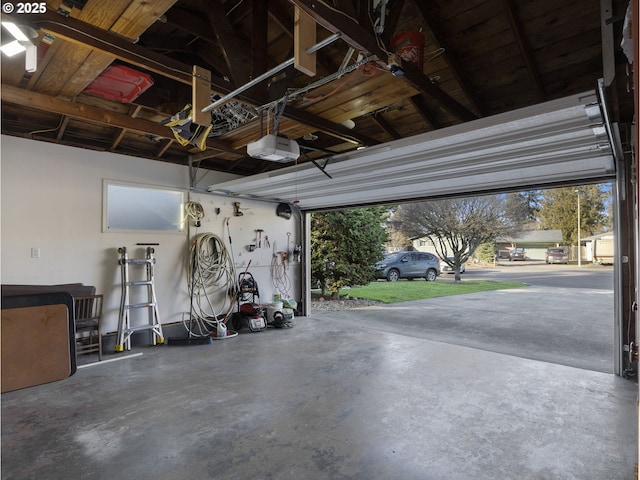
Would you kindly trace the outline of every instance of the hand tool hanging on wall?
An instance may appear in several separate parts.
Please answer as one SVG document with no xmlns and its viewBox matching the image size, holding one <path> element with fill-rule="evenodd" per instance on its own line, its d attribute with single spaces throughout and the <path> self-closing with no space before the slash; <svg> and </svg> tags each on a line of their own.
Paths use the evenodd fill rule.
<svg viewBox="0 0 640 480">
<path fill-rule="evenodd" d="M 256 229 L 257 235 L 257 240 L 258 248 L 261 248 L 262 246 L 262 234 L 264 230 L 262 229 Z"/>
</svg>

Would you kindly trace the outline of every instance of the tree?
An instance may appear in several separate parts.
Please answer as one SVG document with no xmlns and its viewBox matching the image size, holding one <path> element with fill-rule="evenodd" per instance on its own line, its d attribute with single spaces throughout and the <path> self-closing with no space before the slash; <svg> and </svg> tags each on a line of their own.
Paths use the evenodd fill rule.
<svg viewBox="0 0 640 480">
<path fill-rule="evenodd" d="M 478 246 L 476 253 L 478 259 L 483 262 L 490 263 L 494 262 L 497 253 L 496 246 L 495 242 L 484 242 Z"/>
<path fill-rule="evenodd" d="M 541 206 L 540 199 L 540 190 L 528 190 L 530 191 L 518 192 L 507 193 L 505 197 L 506 206 L 505 204 L 506 213 L 510 218 L 515 219 L 524 224 L 530 222 L 537 222 Z"/>
<path fill-rule="evenodd" d="M 578 197 L 580 202 L 580 233 L 582 238 L 600 233 L 608 224 L 605 202 L 609 198 L 609 194 L 604 190 L 604 185 L 586 185 L 577 187 L 566 187 L 547 190 L 542 193 L 541 209 L 540 214 L 541 226 L 546 229 L 558 229 L 562 231 L 563 242 L 568 245 L 577 244 L 578 232 Z"/>
<path fill-rule="evenodd" d="M 499 236 L 511 236 L 518 232 L 522 221 L 509 217 L 507 210 L 507 203 L 504 196 L 495 195 L 468 198 L 427 201 L 401 205 L 393 218 L 399 222 L 401 230 L 412 238 L 426 237 L 432 242 L 438 256 L 455 269 L 455 281 L 460 282 L 460 266 L 472 256 L 480 244 L 492 241 Z M 453 261 L 446 260 L 450 251 L 453 256 Z"/>
<path fill-rule="evenodd" d="M 366 284 L 375 279 L 373 265 L 383 257 L 383 245 L 389 239 L 384 224 L 389 213 L 385 207 L 365 208 L 334 211 L 325 213 L 313 213 L 311 223 L 311 267 L 312 281 L 319 284 L 324 296 L 329 290 L 335 298 L 339 298 L 339 291 L 341 287 Z"/>
</svg>

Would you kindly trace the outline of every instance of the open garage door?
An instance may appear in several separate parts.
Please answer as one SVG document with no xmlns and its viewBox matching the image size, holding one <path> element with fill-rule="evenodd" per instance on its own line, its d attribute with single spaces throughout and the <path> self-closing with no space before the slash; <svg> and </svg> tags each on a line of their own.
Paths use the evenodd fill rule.
<svg viewBox="0 0 640 480">
<path fill-rule="evenodd" d="M 323 210 L 454 196 L 470 196 L 487 193 L 550 187 L 571 184 L 616 181 L 616 168 L 620 150 L 616 133 L 609 124 L 601 94 L 594 91 L 551 101 L 534 106 L 367 148 L 318 160 L 324 171 L 309 162 L 275 171 L 208 186 L 209 191 L 232 196 L 298 204 L 303 213 Z M 615 308 L 614 316 L 615 354 L 614 364 L 617 375 L 623 371 L 624 342 L 622 332 L 627 330 L 622 318 L 620 279 L 620 268 L 616 265 Z M 303 278 L 303 289 L 307 294 L 304 305 L 310 304 L 310 293 Z M 304 225 L 309 249 L 309 221 Z M 307 263 L 304 276 L 310 279 L 310 267 Z"/>
<path fill-rule="evenodd" d="M 607 131 L 606 116 L 595 92 L 569 97 L 356 151 L 322 159 L 317 162 L 326 165 L 325 174 L 310 162 L 271 172 L 208 186 L 212 192 L 286 202 L 296 202 L 302 211 L 308 211 L 431 198 L 453 195 L 470 195 L 500 190 L 536 188 L 571 182 L 590 182 L 610 180 L 615 177 L 614 155 Z"/>
</svg>

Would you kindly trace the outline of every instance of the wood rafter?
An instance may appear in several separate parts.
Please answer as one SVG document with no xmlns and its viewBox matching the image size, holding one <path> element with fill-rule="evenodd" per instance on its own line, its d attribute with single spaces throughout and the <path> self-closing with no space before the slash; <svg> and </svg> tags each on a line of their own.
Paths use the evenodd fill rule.
<svg viewBox="0 0 640 480">
<path fill-rule="evenodd" d="M 385 20 L 384 30 L 381 35 L 381 37 L 385 45 L 390 45 L 392 37 L 396 29 L 404 3 L 404 0 L 396 0 L 393 6 Z"/>
<path fill-rule="evenodd" d="M 268 70 L 268 7 L 268 2 L 261 0 L 253 0 L 252 16 L 251 61 L 250 63 L 252 67 L 251 76 L 254 78 Z M 266 83 L 249 91 L 252 94 L 266 103 L 268 86 Z"/>
<path fill-rule="evenodd" d="M 535 90 L 541 98 L 546 98 L 539 71 L 525 37 L 523 31 L 521 23 L 512 0 L 502 0 L 503 7 L 507 16 L 517 44 L 524 61 L 528 73 Z"/>
<path fill-rule="evenodd" d="M 67 116 L 63 116 L 57 133 L 56 138 L 57 141 L 61 141 L 63 137 L 70 120 L 71 119 Z"/>
<path fill-rule="evenodd" d="M 429 6 L 428 2 L 417 0 L 412 1 L 420 13 L 423 22 L 431 33 L 436 41 L 438 46 L 444 50 L 443 56 L 456 81 L 461 87 L 466 97 L 471 103 L 473 108 L 479 116 L 484 116 L 483 109 L 479 100 L 474 90 L 469 83 L 464 74 L 464 70 L 458 61 L 439 27 L 437 22 L 433 21 L 435 15 L 433 11 Z"/>
<path fill-rule="evenodd" d="M 155 157 L 159 158 L 162 157 L 173 143 L 175 141 L 172 139 L 165 139 L 160 142 L 161 143 L 159 148 L 156 152 Z"/>
<path fill-rule="evenodd" d="M 388 121 L 383 117 L 382 113 L 378 113 L 371 116 L 371 118 L 378 126 L 380 128 L 386 133 L 394 139 L 398 139 L 402 137 L 398 133 Z"/>
<path fill-rule="evenodd" d="M 247 63 L 251 55 L 249 47 L 244 45 L 244 41 L 237 37 L 228 19 L 223 5 L 220 0 L 208 0 L 204 9 L 209 22 L 210 29 L 212 28 L 218 42 L 221 47 L 223 56 L 228 69 L 231 73 L 233 83 L 237 85 L 247 83 L 250 77 Z"/>
<path fill-rule="evenodd" d="M 111 143 L 110 151 L 115 151 L 117 147 L 127 133 L 127 129 L 121 128 L 116 133 L 113 138 L 112 145 Z M 132 105 L 129 109 L 128 114 L 131 118 L 135 118 L 143 107 L 140 105 Z"/>
<path fill-rule="evenodd" d="M 409 100 L 413 106 L 420 115 L 425 122 L 435 129 L 441 128 L 441 126 L 434 115 L 430 112 L 426 104 L 422 95 L 417 95 L 409 99 Z"/>
</svg>

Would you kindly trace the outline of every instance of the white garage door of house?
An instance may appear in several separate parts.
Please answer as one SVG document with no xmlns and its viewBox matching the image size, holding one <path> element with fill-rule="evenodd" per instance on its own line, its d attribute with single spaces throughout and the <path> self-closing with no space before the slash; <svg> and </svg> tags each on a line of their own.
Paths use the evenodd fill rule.
<svg viewBox="0 0 640 480">
<path fill-rule="evenodd" d="M 603 113 L 595 91 L 577 95 L 415 136 L 331 157 L 325 168 L 330 178 L 309 162 L 266 173 L 209 186 L 208 191 L 233 195 L 292 203 L 297 200 L 301 210 L 310 211 L 340 207 L 404 201 L 453 195 L 469 195 L 501 190 L 534 188 L 577 181 L 592 182 L 615 178 L 615 163 Z"/>
</svg>

